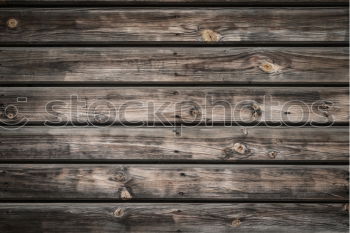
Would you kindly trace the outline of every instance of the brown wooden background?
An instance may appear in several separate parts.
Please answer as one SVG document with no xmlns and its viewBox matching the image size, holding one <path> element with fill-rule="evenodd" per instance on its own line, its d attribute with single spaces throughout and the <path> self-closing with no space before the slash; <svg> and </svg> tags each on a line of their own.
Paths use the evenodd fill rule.
<svg viewBox="0 0 350 233">
<path fill-rule="evenodd" d="M 349 64 L 349 21 L 348 2 L 344 0 L 140 0 L 0 0 L 0 233 L 110 232 L 206 232 L 333 233 L 348 232 L 349 97 L 348 92 Z M 88 106 L 99 100 L 125 109 L 125 118 L 119 116 L 113 122 L 106 108 L 92 109 Z M 251 101 L 228 116 L 225 106 L 247 100 Z M 147 112 L 146 102 L 161 110 L 161 117 Z M 55 101 L 53 113 L 46 110 L 46 103 Z M 73 115 L 72 97 L 76 96 L 78 103 Z M 286 110 L 282 105 L 289 101 L 294 103 Z M 151 127 L 139 127 L 141 121 L 148 123 Z M 266 95 L 276 102 L 263 102 Z M 181 112 L 173 107 L 183 102 Z M 310 111 L 306 118 L 302 113 L 305 109 Z"/>
</svg>

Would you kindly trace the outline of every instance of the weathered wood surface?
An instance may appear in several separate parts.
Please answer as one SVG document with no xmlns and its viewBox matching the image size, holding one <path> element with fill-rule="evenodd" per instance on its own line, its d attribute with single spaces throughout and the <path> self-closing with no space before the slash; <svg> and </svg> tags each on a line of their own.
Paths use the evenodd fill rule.
<svg viewBox="0 0 350 233">
<path fill-rule="evenodd" d="M 196 47 L 188 48 L 175 47 L 161 48 L 130 47 L 108 48 L 59 48 L 55 47 L 49 48 L 24 48 L 2 47 L 0 51 L 0 82 L 7 83 L 76 83 L 80 82 L 87 83 L 135 83 L 139 84 L 146 83 L 235 83 L 243 84 L 270 83 L 276 84 L 281 83 L 320 83 L 344 84 L 348 82 L 349 55 L 348 48 L 341 47 L 298 48 L 294 47 L 268 48 L 241 48 L 237 47 L 229 48 L 214 47 L 200 48 Z"/>
<path fill-rule="evenodd" d="M 329 41 L 348 42 L 348 9 L 344 7 L 312 8 L 275 8 L 271 8 L 153 8 L 33 8 L 29 9 L 7 8 L 0 8 L 0 43 L 80 43 L 91 42 L 95 43 L 132 42 L 218 42 L 231 42 L 244 41 L 248 42 L 305 41 L 316 41 L 325 42 Z"/>
<path fill-rule="evenodd" d="M 58 123 L 69 122 L 109 124 L 118 122 L 144 124 L 148 122 L 155 122 L 170 123 L 175 121 L 187 123 L 200 122 L 224 122 L 228 123 L 232 121 L 249 123 L 260 122 L 290 122 L 294 123 L 307 122 L 319 123 L 342 122 L 348 122 L 349 112 L 348 87 L 292 87 L 202 87 L 143 87 L 137 88 L 123 87 L 9 87 L 0 88 L 1 122 L 11 124 L 27 121 L 32 122 Z"/>
<path fill-rule="evenodd" d="M 15 233 L 21 232 L 32 233 L 44 232 L 57 233 L 79 233 L 83 232 L 90 233 L 104 232 L 108 233 L 117 232 L 123 233 L 156 232 L 201 232 L 205 233 L 220 232 L 233 232 L 244 233 L 248 232 L 273 233 L 313 233 L 317 232 L 328 233 L 348 233 L 348 211 L 345 204 L 285 204 L 227 203 L 214 204 L 148 203 L 91 203 L 87 204 L 61 203 L 8 204 L 3 202 L 0 207 L 0 232 Z"/>
<path fill-rule="evenodd" d="M 61 127 L 57 128 L 47 127 L 26 127 L 16 130 L 0 130 L 0 160 L 16 160 L 20 161 L 31 160 L 75 160 L 79 159 L 88 160 L 125 160 L 148 161 L 199 161 L 203 160 L 216 161 L 252 161 L 256 160 L 277 161 L 319 161 L 323 160 L 332 161 L 348 161 L 349 132 L 346 127 L 291 128 L 263 127 L 246 128 L 242 127 L 182 127 L 178 134 L 174 134 L 174 128 L 169 127 L 143 128 L 117 127 L 87 128 Z"/>
<path fill-rule="evenodd" d="M 46 4 L 59 5 L 63 4 L 66 5 L 82 5 L 91 4 L 95 5 L 102 4 L 124 5 L 125 4 L 139 4 L 137 5 L 147 4 L 145 5 L 152 4 L 150 5 L 156 4 L 160 5 L 165 4 L 212 4 L 237 4 L 241 5 L 248 4 L 252 5 L 253 4 L 261 5 L 270 4 L 288 5 L 293 4 L 322 4 L 326 3 L 339 4 L 346 4 L 349 2 L 345 0 L 1 0 L 0 5 L 15 5 L 19 4 L 34 5 Z"/>
<path fill-rule="evenodd" d="M 70 199 L 74 200 L 81 199 L 108 199 L 135 200 L 142 199 L 151 200 L 155 199 L 172 200 L 176 199 L 189 200 L 329 200 L 348 200 L 348 166 L 264 165 L 186 165 L 182 164 L 162 165 L 119 165 L 115 164 L 107 165 L 61 164 L 56 165 L 44 164 L 0 164 L 0 171 L 0 199 L 25 199 L 29 200 L 38 199 L 57 199 L 61 200 Z"/>
</svg>

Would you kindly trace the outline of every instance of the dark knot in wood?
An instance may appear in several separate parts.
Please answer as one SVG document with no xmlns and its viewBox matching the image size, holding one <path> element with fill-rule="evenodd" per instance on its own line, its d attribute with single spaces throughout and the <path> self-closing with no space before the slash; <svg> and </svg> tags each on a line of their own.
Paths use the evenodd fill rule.
<svg viewBox="0 0 350 233">
<path fill-rule="evenodd" d="M 267 153 L 268 155 L 271 159 L 275 159 L 277 157 L 278 153 L 278 151 L 270 151 Z"/>
<path fill-rule="evenodd" d="M 13 119 L 17 116 L 13 113 L 7 113 L 6 116 L 6 118 L 11 119 Z"/>
<path fill-rule="evenodd" d="M 201 112 L 196 108 L 191 108 L 190 111 L 190 115 L 196 118 L 200 117 L 201 116 Z"/>
<path fill-rule="evenodd" d="M 225 148 L 223 151 L 224 155 L 224 159 L 228 159 L 233 156 L 234 153 L 232 149 L 230 148 Z"/>
<path fill-rule="evenodd" d="M 180 196 L 184 196 L 186 194 L 184 192 L 180 192 L 178 193 Z"/>
<path fill-rule="evenodd" d="M 5 118 L 12 120 L 16 118 L 18 113 L 18 111 L 17 107 L 13 105 L 9 105 L 7 106 L 3 105 L 2 112 L 3 110 L 3 116 L 4 114 Z"/>
<path fill-rule="evenodd" d="M 328 101 L 321 101 L 314 105 L 315 106 L 316 106 L 318 111 L 320 111 L 325 117 L 329 117 L 329 113 L 334 110 L 334 106 L 332 102 Z"/>
</svg>

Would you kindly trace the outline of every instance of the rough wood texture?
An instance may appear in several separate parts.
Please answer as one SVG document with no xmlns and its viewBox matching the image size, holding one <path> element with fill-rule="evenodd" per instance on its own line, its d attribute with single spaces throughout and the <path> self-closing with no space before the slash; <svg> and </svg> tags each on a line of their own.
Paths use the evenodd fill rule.
<svg viewBox="0 0 350 233">
<path fill-rule="evenodd" d="M 198 42 L 203 41 L 208 43 L 220 41 L 225 42 L 246 41 L 250 42 L 297 41 L 329 41 L 348 42 L 348 9 L 344 7 L 313 8 L 308 6 L 307 8 L 188 8 L 136 8 L 58 8 L 54 9 L 46 8 L 28 9 L 0 8 L 0 43 L 78 43 L 91 42 L 95 43 L 126 42 L 156 42 L 160 41 L 179 42 Z"/>
<path fill-rule="evenodd" d="M 212 204 L 146 203 L 114 203 L 98 204 L 92 203 L 86 204 L 58 203 L 36 204 L 0 204 L 0 232 L 15 233 L 21 232 L 32 233 L 44 232 L 57 233 L 95 233 L 99 232 L 112 233 L 118 232 L 123 233 L 136 233 L 145 232 L 149 233 L 160 232 L 191 232 L 196 233 L 231 232 L 244 233 L 248 232 L 265 233 L 301 233 L 348 233 L 348 211 L 344 208 L 345 204 L 270 204 L 238 203 L 228 204 L 224 203 Z"/>
<path fill-rule="evenodd" d="M 250 123 L 259 122 L 290 122 L 294 123 L 303 122 L 323 123 L 336 122 L 348 122 L 349 112 L 348 87 L 334 87 L 330 88 L 318 87 L 268 87 L 185 87 L 160 88 L 148 87 L 137 88 L 117 87 L 87 87 L 83 88 L 75 87 L 0 87 L 1 121 L 13 124 L 24 121 L 58 123 L 66 122 L 95 123 L 102 123 L 106 124 L 120 122 L 136 123 L 140 125 L 146 122 L 160 122 L 167 123 L 177 121 L 188 123 L 199 122 L 207 122 L 209 126 L 211 122 L 229 122 L 233 121 Z"/>
<path fill-rule="evenodd" d="M 2 187 L 0 194 L 1 199 L 85 199 L 103 199 L 107 198 L 127 200 L 148 199 L 156 199 L 171 200 L 176 199 L 199 200 L 340 200 L 348 200 L 348 166 L 330 166 L 244 165 L 186 165 L 182 164 L 176 165 L 93 165 L 71 164 L 51 165 L 47 164 L 29 165 L 1 164 L 0 169 L 0 183 Z"/>
<path fill-rule="evenodd" d="M 123 127 L 103 128 L 84 128 L 62 127 L 58 128 L 40 127 L 27 127 L 17 130 L 0 130 L 0 160 L 16 160 L 20 161 L 31 160 L 49 160 L 62 159 L 67 160 L 82 159 L 86 160 L 95 159 L 131 160 L 150 161 L 175 161 L 179 160 L 192 161 L 208 160 L 213 161 L 245 161 L 264 160 L 271 161 L 286 160 L 319 161 L 323 160 L 334 161 L 347 161 L 349 154 L 348 150 L 349 144 L 349 132 L 346 127 L 318 128 L 297 128 L 257 127 L 253 128 L 235 127 L 182 127 L 180 133 L 176 135 L 173 128 L 127 128 Z M 242 150 L 237 149 L 237 144 L 242 146 Z"/>
<path fill-rule="evenodd" d="M 79 5 L 94 4 L 92 5 L 105 4 L 121 5 L 126 4 L 147 4 L 155 4 L 159 5 L 164 4 L 217 4 L 237 4 L 241 5 L 248 4 L 256 4 L 260 5 L 271 4 L 277 4 L 281 5 L 288 4 L 286 5 L 295 4 L 321 4 L 325 3 L 340 4 L 345 4 L 349 2 L 345 0 L 1 0 L 0 5 L 15 5 L 19 4 L 34 5 L 47 4 L 58 5 L 62 4 L 67 5 Z"/>
<path fill-rule="evenodd" d="M 172 83 L 245 83 L 249 84 L 264 83 L 327 83 L 346 84 L 348 80 L 349 54 L 347 48 L 282 48 L 224 48 L 218 47 L 200 48 L 196 47 L 188 48 L 146 48 L 142 47 L 116 48 L 10 48 L 2 47 L 0 51 L 0 82 L 9 83 L 75 83 L 79 82 L 90 83 Z"/>
</svg>

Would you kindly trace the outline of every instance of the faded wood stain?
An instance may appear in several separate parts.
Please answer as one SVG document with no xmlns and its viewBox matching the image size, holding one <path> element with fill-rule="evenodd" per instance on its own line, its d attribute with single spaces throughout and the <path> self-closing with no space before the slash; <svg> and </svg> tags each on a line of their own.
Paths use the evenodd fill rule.
<svg viewBox="0 0 350 233">
<path fill-rule="evenodd" d="M 321 232 L 344 233 L 349 230 L 349 128 L 349 94 L 348 85 L 349 65 L 348 32 L 349 12 L 346 0 L 334 0 L 330 6 L 328 0 L 208 0 L 204 1 L 194 0 L 95 0 L 92 7 L 83 7 L 92 4 L 87 0 L 35 0 L 0 1 L 0 43 L 0 188 L 0 232 L 57 233 L 65 232 L 146 233 L 169 232 L 208 233 L 219 232 L 256 233 L 275 232 L 302 233 Z M 108 101 L 107 107 L 94 109 L 91 104 L 99 101 Z M 135 122 L 152 123 L 150 127 L 136 127 Z M 63 125 L 47 126 L 47 120 L 58 121 Z M 77 109 L 72 102 L 72 96 L 79 97 Z M 119 114 L 124 107 L 126 119 Z M 23 120 L 28 125 L 15 125 Z M 60 102 L 59 107 L 47 103 Z M 155 111 L 150 112 L 150 102 Z"/>
</svg>

